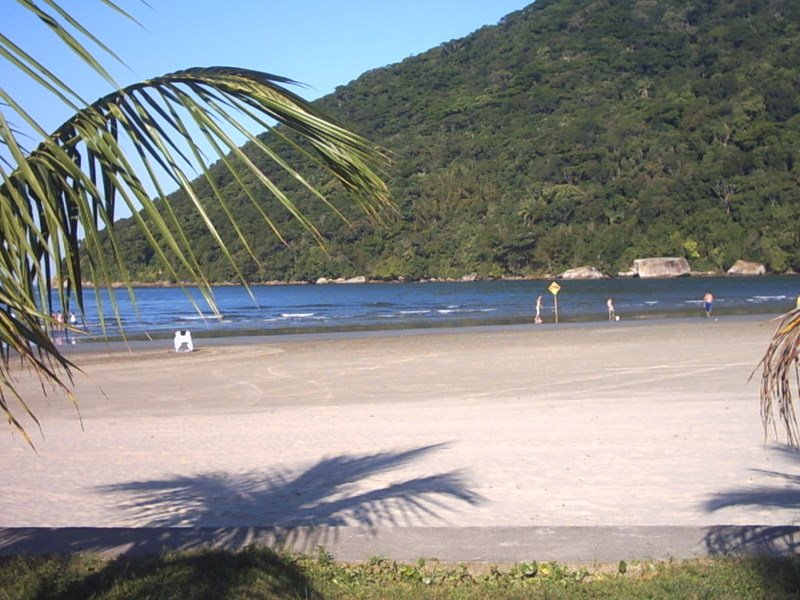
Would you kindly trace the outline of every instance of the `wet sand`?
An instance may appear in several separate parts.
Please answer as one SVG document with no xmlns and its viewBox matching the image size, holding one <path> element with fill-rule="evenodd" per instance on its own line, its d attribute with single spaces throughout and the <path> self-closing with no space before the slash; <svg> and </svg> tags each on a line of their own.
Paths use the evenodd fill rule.
<svg viewBox="0 0 800 600">
<path fill-rule="evenodd" d="M 631 539 L 646 532 L 689 532 L 688 549 L 665 543 L 648 546 L 651 556 L 702 553 L 710 548 L 709 536 L 725 527 L 782 527 L 800 522 L 800 456 L 763 437 L 758 404 L 758 376 L 747 382 L 766 347 L 775 323 L 733 318 L 636 324 L 622 322 L 581 327 L 525 327 L 429 331 L 424 335 L 381 335 L 331 339 L 279 339 L 255 343 L 195 343 L 195 353 L 175 354 L 167 341 L 162 348 L 73 354 L 85 374 L 75 377 L 82 423 L 69 403 L 55 396 L 45 400 L 35 382 L 21 374 L 20 386 L 43 424 L 43 439 L 31 426 L 37 453 L 8 431 L 0 437 L 4 461 L 0 480 L 0 551 L 36 548 L 90 549 L 132 548 L 136 532 L 195 532 L 207 543 L 251 543 L 263 535 L 302 550 L 323 542 L 342 558 L 437 556 L 452 560 L 523 560 L 545 533 L 563 546 L 573 534 L 594 544 L 577 557 L 544 546 L 537 558 L 592 560 L 605 557 L 599 547 L 611 543 L 586 532 L 635 532 L 614 556 L 643 551 Z M 93 540 L 119 531 L 118 544 L 80 542 L 42 528 L 89 528 Z M 355 536 L 362 545 L 341 546 Z"/>
</svg>

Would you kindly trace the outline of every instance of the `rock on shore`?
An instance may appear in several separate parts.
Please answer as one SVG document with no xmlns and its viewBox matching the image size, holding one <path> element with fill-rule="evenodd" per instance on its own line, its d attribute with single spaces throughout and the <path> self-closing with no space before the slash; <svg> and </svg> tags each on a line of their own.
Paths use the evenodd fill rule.
<svg viewBox="0 0 800 600">
<path fill-rule="evenodd" d="M 643 278 L 664 278 L 686 276 L 690 274 L 690 267 L 687 260 L 682 257 L 660 257 L 658 258 L 646 258 L 634 260 L 634 264 L 633 269 L 638 277 Z"/>
<path fill-rule="evenodd" d="M 368 282 L 366 276 L 355 276 L 357 277 L 346 278 L 348 279 L 342 277 L 334 279 L 330 279 L 325 277 L 318 278 L 315 282 L 317 285 L 334 284 L 360 284 Z"/>
<path fill-rule="evenodd" d="M 569 280 L 600 279 L 606 277 L 603 273 L 595 267 L 591 266 L 584 266 L 570 269 L 558 275 L 558 278 Z"/>
<path fill-rule="evenodd" d="M 760 276 L 766 274 L 766 269 L 764 265 L 759 263 L 741 260 L 737 260 L 735 264 L 727 271 L 727 275 L 742 276 Z"/>
</svg>

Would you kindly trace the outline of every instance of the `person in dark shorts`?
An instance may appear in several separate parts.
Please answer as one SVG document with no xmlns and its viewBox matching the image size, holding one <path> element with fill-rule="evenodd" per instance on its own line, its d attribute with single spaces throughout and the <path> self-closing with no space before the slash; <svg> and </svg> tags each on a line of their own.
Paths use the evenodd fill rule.
<svg viewBox="0 0 800 600">
<path fill-rule="evenodd" d="M 710 318 L 713 307 L 714 298 L 713 295 L 710 291 L 706 291 L 703 298 L 703 303 L 707 319 Z"/>
</svg>

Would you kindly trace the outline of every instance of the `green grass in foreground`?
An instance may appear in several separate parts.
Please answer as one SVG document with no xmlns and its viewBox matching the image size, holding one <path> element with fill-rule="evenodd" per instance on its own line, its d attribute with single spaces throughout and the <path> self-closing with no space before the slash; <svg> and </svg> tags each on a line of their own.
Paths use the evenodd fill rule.
<svg viewBox="0 0 800 600">
<path fill-rule="evenodd" d="M 444 565 L 434 561 L 405 564 L 378 558 L 359 564 L 338 564 L 322 551 L 315 557 L 276 554 L 268 550 L 251 548 L 240 552 L 207 551 L 171 554 L 158 557 L 105 560 L 95 556 L 43 557 L 19 556 L 0 558 L 0 599 L 115 599 L 336 598 L 464 599 L 495 598 L 505 599 L 518 598 L 725 598 L 800 598 L 800 559 L 717 559 L 661 562 L 639 561 L 607 567 L 571 568 L 552 563 L 521 563 L 507 568 Z"/>
</svg>

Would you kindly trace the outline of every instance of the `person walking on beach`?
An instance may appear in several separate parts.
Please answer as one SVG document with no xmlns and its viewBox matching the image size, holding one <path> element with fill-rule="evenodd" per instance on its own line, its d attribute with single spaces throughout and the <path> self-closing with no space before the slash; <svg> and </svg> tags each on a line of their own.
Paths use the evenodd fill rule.
<svg viewBox="0 0 800 600">
<path fill-rule="evenodd" d="M 711 314 L 713 307 L 714 298 L 712 293 L 710 291 L 706 291 L 703 298 L 703 302 L 706 315 L 707 318 L 711 318 Z"/>
<path fill-rule="evenodd" d="M 608 298 L 607 303 L 608 317 L 609 321 L 615 321 L 616 319 L 615 309 L 611 298 Z"/>
<path fill-rule="evenodd" d="M 540 324 L 543 322 L 541 317 L 542 303 L 542 295 L 538 295 L 536 302 L 536 308 L 535 321 L 534 319 L 535 324 Z"/>
</svg>

